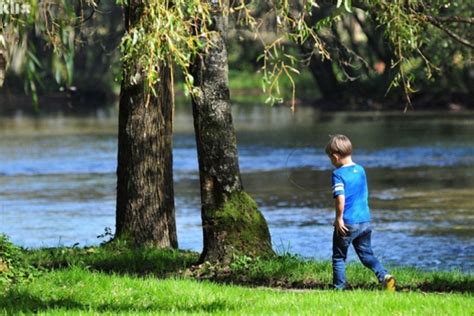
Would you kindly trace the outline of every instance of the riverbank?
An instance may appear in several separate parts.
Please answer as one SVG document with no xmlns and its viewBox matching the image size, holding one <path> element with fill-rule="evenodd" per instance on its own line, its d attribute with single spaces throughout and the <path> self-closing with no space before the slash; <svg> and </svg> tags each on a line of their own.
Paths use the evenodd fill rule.
<svg viewBox="0 0 474 316">
<path fill-rule="evenodd" d="M 207 264 L 195 266 L 198 256 L 197 252 L 162 250 L 150 248 L 131 249 L 119 244 L 109 244 L 101 247 L 83 248 L 53 248 L 21 251 L 23 266 L 30 266 L 30 273 L 25 272 L 10 285 L 6 285 L 0 298 L 0 312 L 8 314 L 24 313 L 53 314 L 106 314 L 129 313 L 136 314 L 197 313 L 262 315 L 270 313 L 287 314 L 327 315 L 332 314 L 408 314 L 412 315 L 441 314 L 470 315 L 474 309 L 474 275 L 455 272 L 424 272 L 410 268 L 391 269 L 398 281 L 397 294 L 382 291 L 371 273 L 359 264 L 348 264 L 348 279 L 351 291 L 337 292 L 330 290 L 331 266 L 329 262 L 307 260 L 288 254 L 272 259 L 253 259 L 239 256 L 230 266 L 220 267 Z"/>
</svg>

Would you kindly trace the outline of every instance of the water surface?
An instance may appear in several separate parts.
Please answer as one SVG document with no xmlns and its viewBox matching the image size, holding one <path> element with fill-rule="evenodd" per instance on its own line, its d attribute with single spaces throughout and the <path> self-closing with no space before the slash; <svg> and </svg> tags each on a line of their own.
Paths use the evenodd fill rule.
<svg viewBox="0 0 474 316">
<path fill-rule="evenodd" d="M 373 246 L 381 259 L 391 265 L 410 265 L 429 270 L 445 270 L 458 269 L 472 273 L 474 266 L 474 138 L 474 114 L 416 113 L 405 115 L 398 113 L 344 113 L 324 114 L 310 108 L 301 107 L 294 115 L 286 108 L 234 107 L 234 119 L 238 135 L 240 163 L 245 188 L 257 201 L 269 224 L 275 249 L 321 259 L 330 259 L 332 228 L 334 214 L 330 188 L 331 166 L 323 150 L 329 134 L 344 133 L 350 136 L 355 146 L 354 160 L 367 168 L 374 230 Z M 97 237 L 107 227 L 114 228 L 117 136 L 117 116 L 113 114 L 82 118 L 56 117 L 28 118 L 19 116 L 0 119 L 0 232 L 8 234 L 14 242 L 26 247 L 36 247 L 78 244 L 82 246 L 101 243 Z M 200 251 L 202 246 L 199 206 L 199 187 L 196 152 L 190 110 L 178 107 L 175 120 L 174 161 L 178 236 L 180 247 Z M 356 259 L 352 252 L 350 259 Z"/>
</svg>

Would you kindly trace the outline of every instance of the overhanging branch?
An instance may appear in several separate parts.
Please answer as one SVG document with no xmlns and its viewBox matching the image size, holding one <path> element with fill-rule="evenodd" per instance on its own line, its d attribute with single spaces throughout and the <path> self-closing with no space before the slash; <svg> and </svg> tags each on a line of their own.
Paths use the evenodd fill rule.
<svg viewBox="0 0 474 316">
<path fill-rule="evenodd" d="M 88 21 L 93 18 L 94 14 L 99 10 L 97 9 L 100 4 L 101 0 L 97 0 L 97 2 L 92 2 L 90 5 L 91 9 L 91 13 L 86 17 L 82 17 L 80 21 L 79 22 L 75 24 L 75 26 L 79 26 L 86 23 Z M 82 3 L 81 4 L 82 6 Z"/>
<path fill-rule="evenodd" d="M 464 38 L 452 31 L 448 28 L 437 18 L 432 16 L 426 15 L 426 19 L 433 25 L 437 27 L 443 31 L 449 36 L 460 43 L 464 45 L 474 49 L 474 44 L 465 38 Z"/>
<path fill-rule="evenodd" d="M 441 17 L 436 17 L 436 18 L 439 22 L 448 23 L 459 23 L 474 24 L 474 17 L 469 17 L 451 16 L 445 16 Z"/>
</svg>

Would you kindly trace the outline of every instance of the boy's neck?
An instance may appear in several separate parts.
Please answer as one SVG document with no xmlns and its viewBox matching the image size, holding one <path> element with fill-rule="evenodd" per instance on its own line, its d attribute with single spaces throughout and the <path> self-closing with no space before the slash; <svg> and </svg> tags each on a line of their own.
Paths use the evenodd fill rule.
<svg viewBox="0 0 474 316">
<path fill-rule="evenodd" d="M 350 165 L 354 164 L 352 160 L 352 157 L 350 156 L 345 156 L 347 157 L 340 158 L 338 162 L 338 166 L 336 167 L 341 167 Z"/>
</svg>

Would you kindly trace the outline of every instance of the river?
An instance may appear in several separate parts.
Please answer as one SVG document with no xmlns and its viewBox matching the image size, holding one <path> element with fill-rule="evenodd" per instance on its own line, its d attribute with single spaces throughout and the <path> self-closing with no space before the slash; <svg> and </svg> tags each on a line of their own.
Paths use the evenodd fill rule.
<svg viewBox="0 0 474 316">
<path fill-rule="evenodd" d="M 237 132 L 242 176 L 245 189 L 255 198 L 268 222 L 274 247 L 279 253 L 288 252 L 318 259 L 330 259 L 334 211 L 330 190 L 330 175 L 332 167 L 323 150 L 330 134 L 343 133 L 350 137 L 354 145 L 354 161 L 364 166 L 367 171 L 374 231 L 373 244 L 375 251 L 383 262 L 391 266 L 413 266 L 426 270 L 451 270 L 474 272 L 474 113 L 447 113 L 425 112 L 400 113 L 358 112 L 323 113 L 308 107 L 301 107 L 293 114 L 286 107 L 248 106 L 235 106 L 234 119 Z M 107 226 L 114 230 L 115 208 L 117 133 L 117 114 L 113 109 L 85 117 L 49 116 L 35 118 L 19 115 L 0 118 L 0 232 L 9 235 L 12 241 L 24 247 L 83 246 L 99 244 L 103 239 L 97 238 Z M 189 109 L 178 107 L 175 114 L 174 169 L 178 237 L 180 248 L 200 251 L 202 247 L 198 171 L 191 113 Z M 354 261 L 356 257 L 351 249 L 349 259 Z"/>
</svg>

